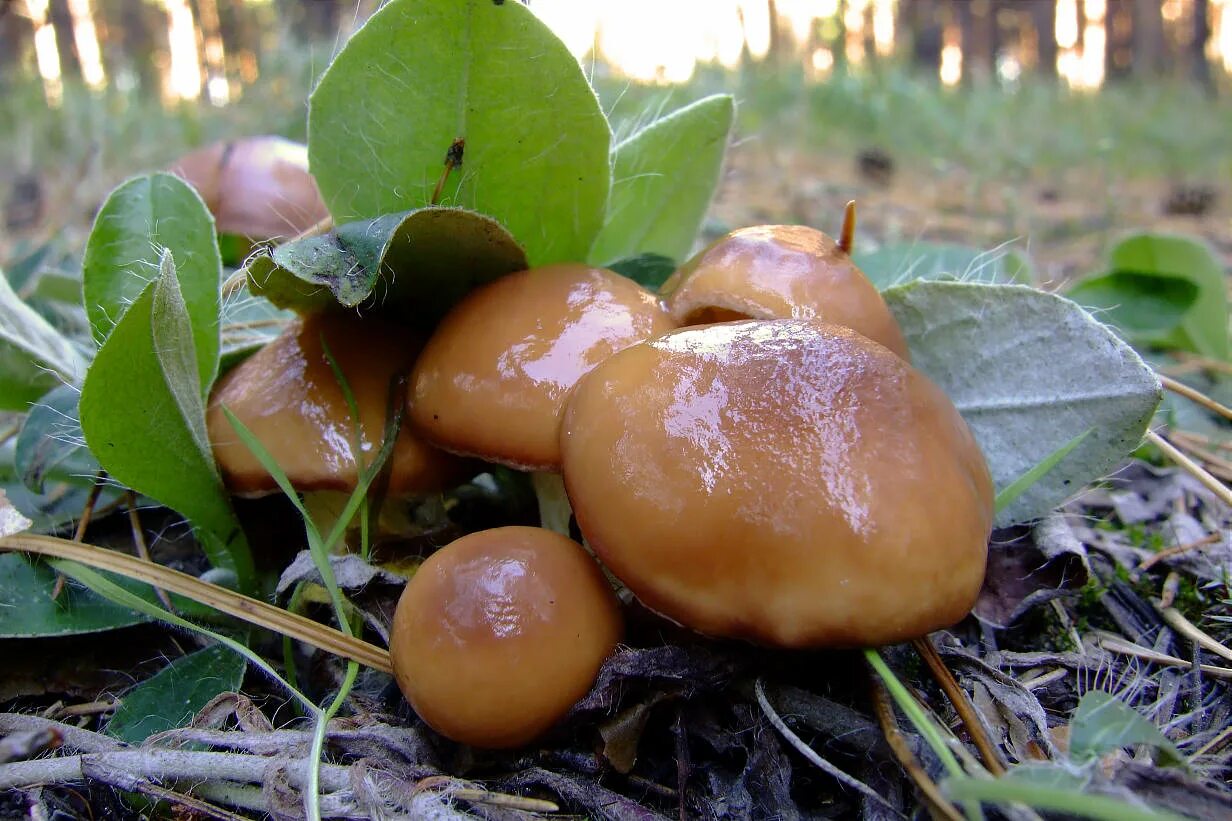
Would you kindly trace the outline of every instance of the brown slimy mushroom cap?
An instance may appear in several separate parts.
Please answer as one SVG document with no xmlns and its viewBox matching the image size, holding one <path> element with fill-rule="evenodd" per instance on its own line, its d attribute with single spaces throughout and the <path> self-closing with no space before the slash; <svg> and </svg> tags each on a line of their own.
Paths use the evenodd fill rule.
<svg viewBox="0 0 1232 821">
<path fill-rule="evenodd" d="M 258 438 L 299 490 L 352 490 L 357 484 L 354 425 L 347 402 L 322 345 L 322 339 L 348 382 L 359 410 L 362 432 L 360 457 L 366 465 L 376 458 L 383 442 L 391 382 L 399 373 L 408 373 L 421 344 L 413 333 L 394 325 L 344 314 L 318 314 L 297 319 L 278 337 L 223 377 L 214 389 L 207 412 L 207 432 L 226 485 L 236 494 L 257 495 L 277 489 L 274 480 L 239 438 L 221 409 L 225 404 Z M 463 477 L 464 461 L 422 442 L 403 424 L 390 457 L 388 493 L 398 495 L 437 490 Z"/>
<path fill-rule="evenodd" d="M 654 296 L 631 280 L 607 270 L 576 264 L 558 264 L 511 274 L 471 293 L 442 320 L 418 360 L 413 377 L 410 410 L 414 426 L 428 439 L 449 450 L 525 469 L 555 470 L 559 464 L 558 424 L 567 393 L 581 376 L 619 350 L 672 329 L 675 324 Z"/>
<path fill-rule="evenodd" d="M 474 533 L 455 541 L 427 559 L 410 580 L 398 604 L 390 635 L 390 650 L 396 681 L 417 714 L 439 733 L 457 741 L 484 748 L 506 748 L 524 745 L 550 728 L 591 688 L 603 660 L 612 652 L 624 631 L 618 602 L 595 561 L 576 543 L 550 531 L 526 527 L 506 527 Z"/>
<path fill-rule="evenodd" d="M 292 237 L 315 225 L 329 215 L 314 180 L 309 172 L 306 146 L 277 136 L 254 136 L 209 145 L 181 157 L 170 169 L 195 187 L 214 216 L 220 233 L 236 234 L 259 240 Z"/>
<path fill-rule="evenodd" d="M 766 225 L 740 229 L 718 239 L 689 260 L 663 285 L 669 310 L 682 326 L 745 319 L 811 319 L 851 328 L 906 359 L 910 356 L 897 324 L 875 287 L 831 237 L 808 226 Z"/>
<path fill-rule="evenodd" d="M 807 321 L 777 320 L 736 322 L 683 329 L 622 351 L 581 379 L 568 403 L 561 429 L 564 481 L 580 527 L 599 559 L 650 608 L 700 632 L 789 647 L 866 646 L 899 641 L 953 624 L 971 609 L 982 582 L 993 513 L 993 489 L 985 462 L 963 419 L 939 389 L 896 355 L 851 330 Z"/>
</svg>

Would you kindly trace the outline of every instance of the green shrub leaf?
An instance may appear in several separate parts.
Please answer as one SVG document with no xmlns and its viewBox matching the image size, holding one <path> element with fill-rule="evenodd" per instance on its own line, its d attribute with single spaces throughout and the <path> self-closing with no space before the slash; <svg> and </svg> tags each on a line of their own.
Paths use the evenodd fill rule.
<svg viewBox="0 0 1232 821">
<path fill-rule="evenodd" d="M 220 694 L 237 690 L 241 685 L 246 666 L 245 659 L 225 646 L 213 645 L 177 659 L 153 676 L 125 693 L 119 706 L 106 726 L 106 733 L 129 744 L 139 744 L 153 734 L 184 726 L 214 698 Z"/>
<path fill-rule="evenodd" d="M 96 342 L 102 344 L 150 281 L 158 275 L 160 257 L 166 248 L 173 252 L 191 326 L 202 394 L 207 392 L 217 372 L 219 349 L 219 297 L 221 265 L 213 218 L 196 191 L 175 175 L 160 173 L 130 179 L 113 191 L 99 212 L 87 243 L 83 264 L 83 287 L 84 303 Z"/>
<path fill-rule="evenodd" d="M 596 264 L 605 265 L 625 257 L 649 253 L 682 260 L 689 254 L 719 180 L 723 160 L 734 117 L 734 102 L 730 95 L 716 95 L 699 100 L 652 123 L 615 147 L 613 154 L 613 183 L 605 223 L 591 248 L 589 259 Z"/>
<path fill-rule="evenodd" d="M 0 271 L 0 411 L 9 410 L 24 411 L 50 389 L 61 383 L 77 383 L 85 369 L 85 359 L 79 350 L 41 316 L 17 297 L 4 274 Z"/>
<path fill-rule="evenodd" d="M 526 255 L 510 234 L 493 219 L 465 209 L 431 207 L 341 225 L 326 235 L 305 238 L 279 246 L 270 257 L 256 259 L 248 270 L 251 289 L 279 306 L 304 311 L 318 310 L 337 304 L 352 308 L 367 302 L 381 312 L 430 326 L 473 287 L 527 267 Z"/>
<path fill-rule="evenodd" d="M 57 574 L 45 564 L 33 562 L 20 554 L 0 553 L 0 638 L 33 638 L 63 636 L 104 631 L 133 625 L 149 620 L 145 616 L 121 605 L 117 605 L 75 584 L 66 584 L 59 597 L 53 599 L 51 595 L 56 583 Z M 132 583 L 130 588 L 140 595 L 142 586 L 149 596 L 149 586 Z"/>
<path fill-rule="evenodd" d="M 443 186 L 439 203 L 472 209 L 497 219 L 523 245 L 532 264 L 583 260 L 601 225 L 610 187 L 610 128 L 580 66 L 562 42 L 521 3 L 484 0 L 393 0 L 372 16 L 339 53 L 311 96 L 308 128 L 310 167 L 337 224 L 430 205 L 455 140 L 464 140 L 461 166 L 454 169 Z"/>
<path fill-rule="evenodd" d="M 1083 762 L 1129 745 L 1140 744 L 1151 746 L 1157 750 L 1160 764 L 1184 765 L 1185 759 L 1171 741 L 1164 736 L 1160 729 L 1115 696 L 1104 691 L 1092 690 L 1083 695 L 1071 719 L 1070 732 L 1070 757 L 1077 762 Z"/>
<path fill-rule="evenodd" d="M 1182 349 L 1224 360 L 1229 358 L 1228 319 L 1229 310 L 1223 270 L 1219 262 L 1207 247 L 1199 241 L 1186 237 L 1144 233 L 1128 237 L 1112 249 L 1108 272 L 1081 281 L 1068 291 L 1068 296 L 1082 304 L 1107 311 L 1106 318 L 1123 330 L 1132 341 L 1143 344 Z"/>
<path fill-rule="evenodd" d="M 858 242 L 851 257 L 877 288 L 883 289 L 917 280 L 955 279 L 966 282 L 1030 284 L 1031 278 L 1030 265 L 1018 250 L 1003 248 L 988 250 L 960 244 L 917 241 L 884 245 L 871 251 L 861 251 Z"/>
<path fill-rule="evenodd" d="M 1070 300 L 1023 286 L 931 281 L 919 281 L 885 291 L 885 298 L 908 340 L 914 364 L 942 388 L 965 418 L 984 453 L 997 491 L 1005 490 L 1042 460 L 1084 432 L 1091 431 L 1073 450 L 997 514 L 1000 526 L 1040 517 L 1114 467 L 1136 447 L 1162 396 L 1159 382 L 1154 373 L 1125 342 Z"/>
<path fill-rule="evenodd" d="M 113 478 L 185 516 L 198 530 L 211 562 L 236 574 L 242 590 L 251 590 L 253 570 L 249 551 L 215 467 L 205 431 L 204 405 L 197 387 L 197 373 L 187 310 L 169 252 L 160 266 L 160 275 L 139 294 L 99 351 L 86 376 L 80 401 L 80 419 L 88 447 Z"/>
</svg>

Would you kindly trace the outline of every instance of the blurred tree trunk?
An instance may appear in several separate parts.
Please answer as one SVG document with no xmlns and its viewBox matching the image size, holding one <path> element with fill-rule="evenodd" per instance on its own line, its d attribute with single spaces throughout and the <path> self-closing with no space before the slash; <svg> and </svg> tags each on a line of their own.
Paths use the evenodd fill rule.
<svg viewBox="0 0 1232 821">
<path fill-rule="evenodd" d="M 962 40 L 963 64 L 963 75 L 965 80 L 986 80 L 992 76 L 995 70 L 995 53 L 997 46 L 995 4 L 990 0 L 971 0 L 957 4 Z"/>
<path fill-rule="evenodd" d="M 1056 24 L 1056 0 L 1029 0 L 1031 17 L 1036 32 L 1037 54 L 1037 71 L 1046 78 L 1055 79 L 1057 75 L 1056 64 L 1058 52 L 1055 32 Z"/>
<path fill-rule="evenodd" d="M 1133 9 L 1132 36 L 1132 46 L 1133 50 L 1132 69 L 1135 75 L 1141 77 L 1156 77 L 1163 71 L 1165 54 L 1164 26 L 1160 0 L 1135 0 Z"/>
<path fill-rule="evenodd" d="M 15 80 L 19 69 L 24 62 L 28 47 L 33 40 L 33 31 L 28 18 L 16 14 L 16 4 L 0 4 L 0 88 L 9 80 Z"/>
<path fill-rule="evenodd" d="M 779 16 L 776 0 L 766 0 L 769 31 L 769 43 L 766 58 L 766 62 L 772 66 L 780 66 L 785 64 L 789 47 L 783 26 Z"/>
<path fill-rule="evenodd" d="M 1210 24 L 1210 0 L 1195 0 L 1193 15 L 1193 31 L 1189 47 L 1190 53 L 1191 75 L 1208 93 L 1214 94 L 1216 89 L 1206 48 L 1212 32 Z"/>
<path fill-rule="evenodd" d="M 911 32 L 911 45 L 912 61 L 916 68 L 935 75 L 938 70 L 943 43 L 943 29 L 941 8 L 937 0 L 902 0 L 900 11 L 900 29 L 905 29 Z"/>
<path fill-rule="evenodd" d="M 1123 80 L 1129 77 L 1133 68 L 1134 31 L 1135 27 L 1133 16 L 1135 0 L 1108 0 L 1106 18 L 1105 79 L 1110 82 Z"/>
<path fill-rule="evenodd" d="M 49 7 L 49 20 L 55 27 L 57 47 L 60 59 L 62 76 L 67 80 L 80 79 L 81 75 L 80 63 L 76 50 L 73 33 L 72 16 L 67 4 L 67 0 L 51 0 Z"/>
</svg>

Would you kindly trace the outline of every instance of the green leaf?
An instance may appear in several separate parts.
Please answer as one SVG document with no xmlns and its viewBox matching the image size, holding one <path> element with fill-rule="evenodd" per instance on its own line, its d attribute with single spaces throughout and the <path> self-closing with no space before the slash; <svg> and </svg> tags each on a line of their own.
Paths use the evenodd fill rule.
<svg viewBox="0 0 1232 821">
<path fill-rule="evenodd" d="M 1090 310 L 1098 312 L 1100 318 L 1122 330 L 1133 343 L 1145 345 L 1162 345 L 1178 331 L 1187 314 L 1195 305 L 1199 296 L 1199 287 L 1188 280 L 1123 271 L 1110 273 L 1082 280 L 1066 292 L 1067 296 Z"/>
<path fill-rule="evenodd" d="M 1088 429 L 1092 432 L 1063 460 L 997 514 L 999 526 L 1041 517 L 1092 481 L 1106 474 L 1136 448 L 1161 398 L 1161 388 L 1154 373 L 1125 342 L 1068 299 L 1023 286 L 919 281 L 885 291 L 884 295 L 908 342 L 914 365 L 944 390 L 968 423 L 985 456 L 996 488 L 1002 491 L 1046 457 Z"/>
<path fill-rule="evenodd" d="M 213 645 L 177 659 L 153 676 L 127 692 L 106 727 L 107 734 L 130 744 L 139 744 L 153 734 L 184 726 L 217 695 L 237 690 L 241 685 L 246 666 L 245 659 L 223 645 Z"/>
<path fill-rule="evenodd" d="M 41 398 L 31 409 L 24 421 L 16 442 L 14 466 L 26 486 L 35 493 L 44 493 L 47 478 L 70 479 L 78 483 L 91 483 L 99 470 L 98 462 L 85 446 L 78 414 L 79 389 L 69 386 L 59 386 Z"/>
<path fill-rule="evenodd" d="M 191 325 L 202 394 L 207 392 L 217 372 L 219 351 L 219 298 L 221 265 L 212 216 L 196 191 L 175 175 L 161 173 L 133 178 L 114 190 L 100 210 L 87 243 L 83 265 L 83 299 L 96 341 L 102 343 L 141 293 L 157 275 L 162 251 L 170 249 L 174 255 Z"/>
<path fill-rule="evenodd" d="M 620 260 L 607 266 L 611 270 L 631 279 L 653 292 L 657 292 L 663 284 L 677 268 L 676 262 L 670 258 L 655 253 L 646 253 Z"/>
<path fill-rule="evenodd" d="M 464 209 L 431 207 L 342 225 L 330 233 L 281 245 L 273 253 L 272 260 L 250 266 L 250 284 L 254 291 L 277 305 L 302 311 L 319 310 L 335 303 L 352 308 L 371 301 L 381 312 L 430 326 L 469 291 L 500 276 L 527 268 L 526 255 L 510 234 L 493 219 Z"/>
<path fill-rule="evenodd" d="M 1157 749 L 1159 763 L 1166 765 L 1184 765 L 1187 761 L 1172 742 L 1153 724 L 1128 705 L 1106 692 L 1093 689 L 1082 696 L 1072 716 L 1070 727 L 1070 757 L 1077 762 L 1091 760 L 1128 745 L 1141 744 Z"/>
<path fill-rule="evenodd" d="M 5 275 L 0 271 L 0 410 L 26 410 L 29 405 L 58 384 L 78 382 L 85 367 L 85 359 L 73 344 L 36 312 L 20 300 L 11 288 Z"/>
<path fill-rule="evenodd" d="M 63 636 L 104 631 L 133 625 L 146 621 L 146 617 L 126 607 L 118 605 L 74 584 L 66 584 L 59 597 L 53 600 L 51 594 L 55 586 L 57 574 L 45 564 L 32 562 L 22 555 L 11 553 L 0 554 L 0 638 L 29 638 Z"/>
<path fill-rule="evenodd" d="M 918 280 L 955 279 L 968 282 L 1029 284 L 1031 277 L 1029 265 L 1024 257 L 1016 251 L 1004 248 L 989 250 L 959 244 L 918 241 L 885 245 L 872 251 L 863 251 L 857 246 L 852 255 L 854 261 L 878 289 L 884 289 Z"/>
<path fill-rule="evenodd" d="M 1228 319 L 1229 310 L 1223 267 L 1205 244 L 1187 237 L 1144 233 L 1128 237 L 1112 249 L 1107 274 L 1081 281 L 1068 294 L 1077 301 L 1095 307 L 1109 309 L 1109 319 L 1142 343 L 1182 349 L 1224 360 L 1229 358 Z"/>
<path fill-rule="evenodd" d="M 159 277 L 142 291 L 108 337 L 87 373 L 80 401 L 80 418 L 88 447 L 113 478 L 185 516 L 198 531 L 211 563 L 235 573 L 242 591 L 251 590 L 254 578 L 251 556 L 216 469 L 206 435 L 203 404 L 197 389 L 193 340 L 174 269 L 168 256 Z"/>
<path fill-rule="evenodd" d="M 221 315 L 222 343 L 220 362 L 220 374 L 225 372 L 277 337 L 295 317 L 294 313 L 280 309 L 264 298 L 252 296 L 245 288 L 224 302 Z"/>
<path fill-rule="evenodd" d="M 719 180 L 723 160 L 734 117 L 734 101 L 730 95 L 716 95 L 699 100 L 652 123 L 613 148 L 613 185 L 604 225 L 588 254 L 592 263 L 601 265 L 638 254 L 653 253 L 673 259 L 683 259 L 689 254 Z"/>
<path fill-rule="evenodd" d="M 442 190 L 441 203 L 471 209 L 496 218 L 525 247 L 531 264 L 583 260 L 602 222 L 611 180 L 609 125 L 580 67 L 563 43 L 521 3 L 486 0 L 393 0 L 372 16 L 339 53 L 311 96 L 308 128 L 310 165 L 329 210 L 338 224 L 429 205 L 454 140 L 465 139 L 461 166 L 452 171 Z"/>
</svg>

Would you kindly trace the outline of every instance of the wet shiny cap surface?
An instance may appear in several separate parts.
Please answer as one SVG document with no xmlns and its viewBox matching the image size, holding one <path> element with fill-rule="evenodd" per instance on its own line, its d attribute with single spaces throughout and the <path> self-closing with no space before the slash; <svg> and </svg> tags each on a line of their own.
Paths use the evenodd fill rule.
<svg viewBox="0 0 1232 821">
<path fill-rule="evenodd" d="M 384 436 L 391 381 L 397 374 L 408 374 L 421 343 L 408 330 L 370 318 L 361 320 L 348 314 L 321 314 L 294 320 L 280 336 L 224 376 L 214 388 L 207 411 L 207 432 L 226 485 L 235 494 L 257 494 L 276 490 L 276 483 L 240 439 L 221 409 L 224 404 L 257 436 L 299 490 L 351 490 L 357 483 L 354 425 L 344 394 L 324 352 L 322 338 L 345 376 L 357 403 L 362 425 L 359 456 L 366 464 L 377 458 Z M 398 494 L 436 490 L 464 477 L 465 461 L 431 446 L 413 435 L 404 421 L 393 452 L 388 492 Z"/>
<path fill-rule="evenodd" d="M 594 560 L 577 543 L 550 531 L 526 527 L 507 527 L 473 533 L 448 545 L 427 559 L 408 583 L 399 602 L 391 631 L 390 649 L 397 684 L 419 716 L 438 732 L 456 741 L 484 748 L 504 748 L 524 745 L 550 728 L 591 688 L 601 664 L 622 636 L 623 623 L 617 600 Z"/>
<path fill-rule="evenodd" d="M 876 288 L 831 237 L 808 226 L 765 225 L 740 229 L 725 235 L 698 253 L 663 285 L 669 310 L 682 326 L 744 319 L 811 319 L 851 328 L 908 360 L 909 354 L 901 332 Z"/>
<path fill-rule="evenodd" d="M 566 394 L 583 374 L 622 348 L 673 329 L 676 325 L 654 296 L 629 279 L 610 271 L 574 264 L 559 264 L 511 274 L 475 291 L 449 313 L 434 332 L 415 368 L 409 405 L 414 425 L 424 436 L 450 450 L 528 469 L 553 470 L 559 465 L 558 424 Z"/>
<path fill-rule="evenodd" d="M 581 380 L 570 399 L 561 427 L 563 478 L 580 527 L 602 562 L 650 608 L 701 632 L 791 647 L 860 646 L 896 642 L 953 624 L 969 611 L 981 586 L 993 513 L 993 488 L 983 457 L 962 418 L 939 389 L 891 352 L 848 329 L 805 321 L 740 321 L 680 330 L 617 354 Z"/>
</svg>

